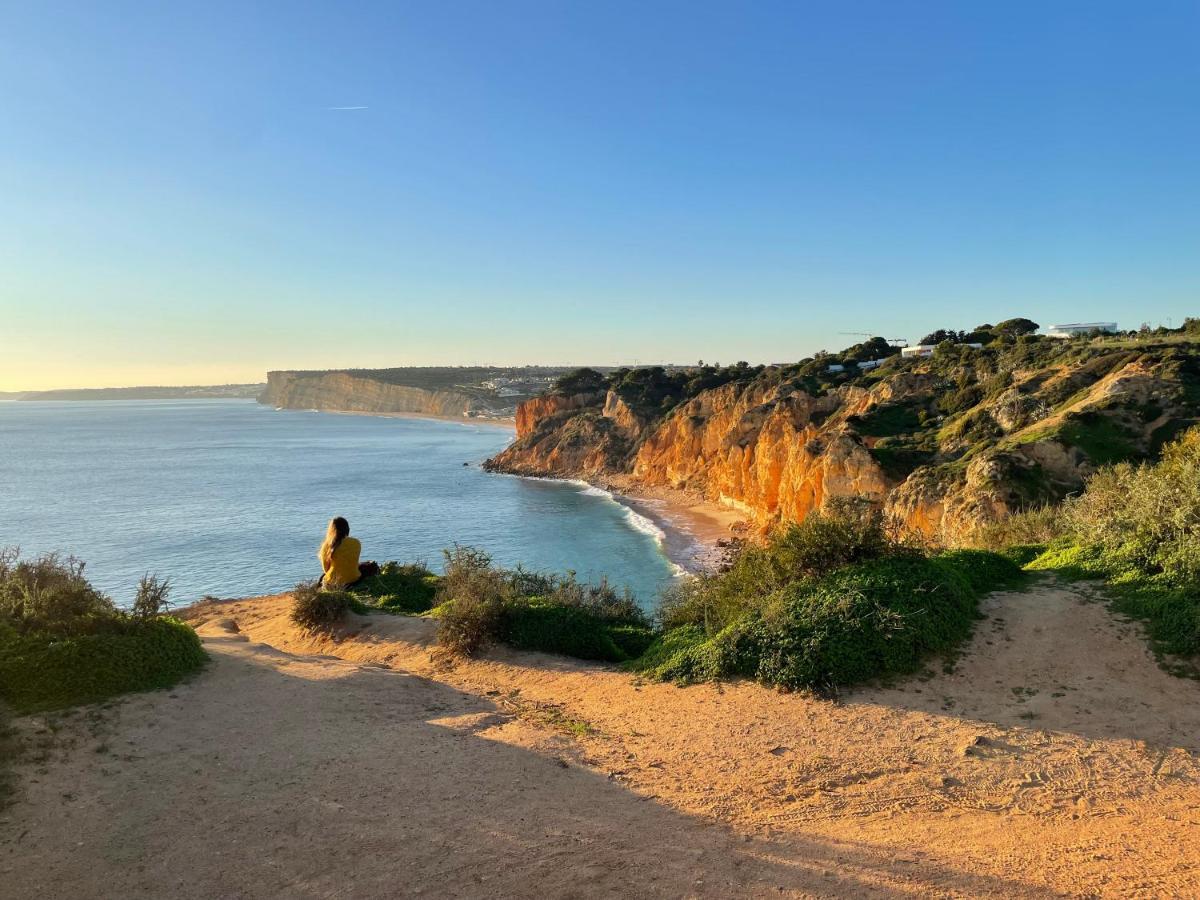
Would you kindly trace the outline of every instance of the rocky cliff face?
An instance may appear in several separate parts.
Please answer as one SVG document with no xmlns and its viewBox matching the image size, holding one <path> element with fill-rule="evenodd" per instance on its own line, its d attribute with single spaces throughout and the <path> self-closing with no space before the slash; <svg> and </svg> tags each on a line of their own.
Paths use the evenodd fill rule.
<svg viewBox="0 0 1200 900">
<path fill-rule="evenodd" d="M 369 413 L 408 413 L 447 416 L 468 415 L 477 405 L 471 396 L 453 391 L 428 389 L 388 383 L 343 372 L 302 373 L 294 372 L 269 372 L 267 385 L 259 401 L 280 408 L 307 409 Z"/>
<path fill-rule="evenodd" d="M 1006 367 L 1004 356 L 892 361 L 870 376 L 814 385 L 813 379 L 773 370 L 697 393 L 665 411 L 635 408 L 616 390 L 566 397 L 548 395 L 523 403 L 518 412 L 518 440 L 488 464 L 492 469 L 535 475 L 594 478 L 621 474 L 637 483 L 698 490 L 712 500 L 740 509 L 762 529 L 785 520 L 799 520 L 833 498 L 858 497 L 876 504 L 911 530 L 953 541 L 1018 509 L 1063 498 L 1099 465 L 1123 458 L 1152 458 L 1164 439 L 1200 417 L 1200 353 L 1101 353 L 1064 361 L 1058 348 L 1050 347 L 1024 369 Z"/>
</svg>

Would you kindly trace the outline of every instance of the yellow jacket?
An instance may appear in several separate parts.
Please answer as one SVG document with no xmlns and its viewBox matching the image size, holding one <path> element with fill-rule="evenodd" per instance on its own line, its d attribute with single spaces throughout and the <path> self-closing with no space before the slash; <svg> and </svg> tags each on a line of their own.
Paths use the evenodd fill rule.
<svg viewBox="0 0 1200 900">
<path fill-rule="evenodd" d="M 355 538 L 346 536 L 333 552 L 331 565 L 324 569 L 324 585 L 330 587 L 344 587 L 357 581 L 360 577 L 359 564 L 361 549 L 361 543 Z"/>
</svg>

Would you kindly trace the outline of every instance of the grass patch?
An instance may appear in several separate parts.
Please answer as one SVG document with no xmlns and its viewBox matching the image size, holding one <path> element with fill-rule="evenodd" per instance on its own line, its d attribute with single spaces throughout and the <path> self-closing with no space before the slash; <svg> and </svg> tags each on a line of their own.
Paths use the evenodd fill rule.
<svg viewBox="0 0 1200 900">
<path fill-rule="evenodd" d="M 421 563 L 403 564 L 391 561 L 383 564 L 378 575 L 365 578 L 346 589 L 346 593 L 369 611 L 373 609 L 392 613 L 414 615 L 426 612 L 434 607 L 437 590 L 438 577 Z"/>
<path fill-rule="evenodd" d="M 1137 450 L 1131 441 L 1128 430 L 1113 418 L 1094 412 L 1088 412 L 1081 414 L 1067 416 L 1058 431 L 1058 437 L 1066 444 L 1079 448 L 1097 465 L 1106 465 L 1127 460 L 1137 455 Z"/>
<path fill-rule="evenodd" d="M 497 705 L 521 719 L 535 726 L 552 729 L 576 738 L 593 737 L 601 734 L 599 730 L 587 720 L 575 717 L 568 713 L 562 705 L 528 700 L 522 698 L 516 690 L 497 698 Z"/>
<path fill-rule="evenodd" d="M 923 426 L 918 407 L 908 404 L 886 404 L 875 406 L 863 415 L 854 418 L 852 423 L 861 435 L 873 437 L 888 437 L 911 433 L 921 430 Z"/>
</svg>

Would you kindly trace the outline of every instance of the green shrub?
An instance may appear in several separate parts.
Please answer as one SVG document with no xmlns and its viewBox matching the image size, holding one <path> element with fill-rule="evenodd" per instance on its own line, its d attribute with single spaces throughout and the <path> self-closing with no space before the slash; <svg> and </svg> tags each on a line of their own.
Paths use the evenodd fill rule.
<svg viewBox="0 0 1200 900">
<path fill-rule="evenodd" d="M 95 589 L 84 576 L 84 563 L 71 557 L 49 554 L 23 561 L 15 549 L 0 550 L 0 699 L 22 714 L 97 701 L 122 693 L 166 687 L 199 668 L 206 658 L 196 634 L 187 624 L 158 615 L 168 605 L 169 581 L 148 575 L 142 579 L 131 614 L 118 609 L 110 598 Z"/>
<path fill-rule="evenodd" d="M 1136 455 L 1136 449 L 1132 442 L 1128 429 L 1112 418 L 1092 410 L 1083 413 L 1067 415 L 1058 433 L 1058 437 L 1068 445 L 1078 447 L 1096 464 L 1103 465 L 1124 461 Z"/>
<path fill-rule="evenodd" d="M 683 625 L 665 633 L 632 668 L 654 677 L 685 682 L 742 675 L 788 689 L 846 685 L 881 676 L 914 671 L 929 654 L 949 651 L 971 633 L 979 597 L 989 591 L 1019 583 L 1020 568 L 999 555 L 980 551 L 958 551 L 931 557 L 914 552 L 855 562 L 822 576 L 792 581 L 777 589 L 754 610 L 709 637 L 699 625 Z"/>
<path fill-rule="evenodd" d="M 65 636 L 41 632 L 19 634 L 10 626 L 0 626 L 0 697 L 21 714 L 104 700 L 118 694 L 168 687 L 199 668 L 207 658 L 192 627 L 171 618 L 116 618 L 103 630 Z"/>
<path fill-rule="evenodd" d="M 725 572 L 685 580 L 669 589 L 660 601 L 658 617 L 664 629 L 690 624 L 702 625 L 710 635 L 721 630 L 747 613 L 761 608 L 766 598 L 786 585 L 872 559 L 910 554 L 915 551 L 895 538 L 879 511 L 867 504 L 850 500 L 836 500 L 824 510 L 811 513 L 800 523 L 790 524 L 775 531 L 764 545 L 748 545 L 741 550 Z"/>
<path fill-rule="evenodd" d="M 652 641 L 653 635 L 647 624 L 639 626 L 628 624 L 613 626 L 611 622 L 582 607 L 565 605 L 541 597 L 508 601 L 502 606 L 498 628 L 499 639 L 514 648 L 554 653 L 590 660 L 623 661 L 640 655 Z"/>
<path fill-rule="evenodd" d="M 632 671 L 650 673 L 665 679 L 671 678 L 666 673 L 677 668 L 677 658 L 698 646 L 708 642 L 708 636 L 704 628 L 698 625 L 686 624 L 665 631 L 656 637 L 643 653 L 626 664 L 626 668 Z"/>
<path fill-rule="evenodd" d="M 521 649 L 534 650 L 596 660 L 623 661 L 640 655 L 654 638 L 646 618 L 629 593 L 619 594 L 604 581 L 597 585 L 580 584 L 572 573 L 563 576 L 534 573 L 522 569 L 506 570 L 493 566 L 490 556 L 474 548 L 458 547 L 446 552 L 445 573 L 437 585 L 438 642 L 453 652 L 470 655 L 496 641 Z"/>
<path fill-rule="evenodd" d="M 1006 555 L 977 549 L 956 549 L 943 552 L 932 559 L 935 563 L 947 568 L 956 574 L 966 579 L 976 594 L 983 595 L 1000 589 L 1017 587 L 1026 580 L 1021 568 L 1015 561 Z"/>
<path fill-rule="evenodd" d="M 1076 580 L 1096 579 L 1106 577 L 1110 571 L 1101 549 L 1094 545 L 1081 545 L 1066 541 L 1059 541 L 1028 563 L 1025 567 L 1030 571 L 1053 571 L 1065 578 Z"/>
<path fill-rule="evenodd" d="M 318 582 L 301 582 L 294 588 L 291 620 L 306 632 L 327 631 L 344 619 L 347 612 L 351 610 L 353 599 L 349 594 L 343 591 L 330 591 L 321 589 Z"/>
<path fill-rule="evenodd" d="M 1063 507 L 1069 531 L 1081 542 L 1092 543 L 1104 549 L 1106 557 L 1119 567 L 1132 567 L 1150 576 L 1160 576 L 1178 587 L 1200 587 L 1200 429 L 1193 429 L 1178 440 L 1164 447 L 1162 458 L 1157 464 L 1120 464 L 1100 471 L 1089 480 L 1083 494 Z"/>
<path fill-rule="evenodd" d="M 1012 514 L 1000 520 L 986 525 L 976 531 L 971 537 L 971 543 L 977 547 L 1003 551 L 1014 546 L 1035 546 L 1048 544 L 1060 538 L 1065 528 L 1060 507 L 1047 505 L 1033 508 Z"/>
<path fill-rule="evenodd" d="M 421 614 L 433 608 L 439 579 L 422 564 L 401 564 L 391 561 L 383 564 L 379 575 L 363 578 L 345 591 L 365 607 L 403 614 Z"/>
<path fill-rule="evenodd" d="M 87 633 L 97 628 L 102 628 L 119 613 L 111 599 L 93 587 L 84 576 L 85 564 L 76 558 L 53 553 L 22 561 L 16 548 L 0 548 L 0 620 L 6 620 L 20 632 L 37 631 L 64 635 Z"/>
</svg>

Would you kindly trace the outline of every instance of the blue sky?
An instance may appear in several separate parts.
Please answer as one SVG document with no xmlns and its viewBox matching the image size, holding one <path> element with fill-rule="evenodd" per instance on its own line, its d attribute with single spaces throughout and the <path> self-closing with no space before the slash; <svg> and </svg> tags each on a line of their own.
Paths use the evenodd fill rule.
<svg viewBox="0 0 1200 900">
<path fill-rule="evenodd" d="M 1200 312 L 1200 3 L 462 3 L 0 3 L 0 331 L 0 390 L 58 386 L 258 380 L 267 368 L 473 363 L 788 360 L 853 343 L 852 330 L 915 338 L 939 326 L 967 327 L 1019 314 L 1042 321 L 1114 318 L 1129 327 Z"/>
</svg>

